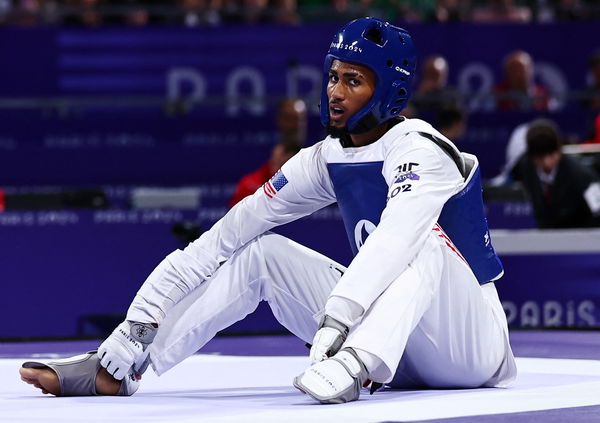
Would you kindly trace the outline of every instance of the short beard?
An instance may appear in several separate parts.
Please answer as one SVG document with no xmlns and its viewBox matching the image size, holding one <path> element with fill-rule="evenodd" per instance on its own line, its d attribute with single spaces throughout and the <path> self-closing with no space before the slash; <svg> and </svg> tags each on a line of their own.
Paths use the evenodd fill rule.
<svg viewBox="0 0 600 423">
<path fill-rule="evenodd" d="M 339 139 L 342 147 L 352 147 L 353 145 L 350 135 L 349 131 L 348 131 L 347 127 L 339 128 L 331 125 L 327 125 L 326 130 L 327 134 L 333 138 Z"/>
</svg>

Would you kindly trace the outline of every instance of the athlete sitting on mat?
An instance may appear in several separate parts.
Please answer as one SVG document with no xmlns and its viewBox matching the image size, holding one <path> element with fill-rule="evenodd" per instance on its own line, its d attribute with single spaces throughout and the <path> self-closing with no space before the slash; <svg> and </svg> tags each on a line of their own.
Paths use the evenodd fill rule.
<svg viewBox="0 0 600 423">
<path fill-rule="evenodd" d="M 398 117 L 410 96 L 416 60 L 411 36 L 404 30 L 377 19 L 365 18 L 349 22 L 334 37 L 325 60 L 320 119 L 331 135 L 289 160 L 275 176 L 254 194 L 240 202 L 199 239 L 167 256 L 145 281 L 130 306 L 126 318 L 94 353 L 48 363 L 27 362 L 20 371 L 24 380 L 56 395 L 131 395 L 137 390 L 140 377 L 150 363 L 159 375 L 197 351 L 218 332 L 252 312 L 261 300 L 268 301 L 276 318 L 294 334 L 313 345 L 310 351 L 311 366 L 292 381 L 297 388 L 323 404 L 357 400 L 367 379 L 394 388 L 425 387 L 458 388 L 507 386 L 516 377 L 516 367 L 508 339 L 507 322 L 493 282 L 503 274 L 502 266 L 493 249 L 484 215 L 477 158 L 461 152 L 446 138 L 424 121 Z M 347 269 L 322 255 L 268 230 L 304 216 L 337 201 L 356 257 Z"/>
</svg>

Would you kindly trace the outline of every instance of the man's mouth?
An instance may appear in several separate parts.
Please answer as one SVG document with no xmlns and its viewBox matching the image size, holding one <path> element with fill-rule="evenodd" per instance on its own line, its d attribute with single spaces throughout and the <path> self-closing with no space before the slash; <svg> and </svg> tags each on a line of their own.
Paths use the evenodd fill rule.
<svg viewBox="0 0 600 423">
<path fill-rule="evenodd" d="M 333 120 L 339 120 L 345 112 L 344 108 L 336 104 L 331 104 L 329 110 L 330 108 L 330 118 Z"/>
</svg>

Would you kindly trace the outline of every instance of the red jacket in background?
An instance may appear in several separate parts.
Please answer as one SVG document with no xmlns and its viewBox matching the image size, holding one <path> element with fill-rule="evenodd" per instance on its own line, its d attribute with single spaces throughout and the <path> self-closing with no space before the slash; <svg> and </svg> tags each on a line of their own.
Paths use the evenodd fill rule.
<svg viewBox="0 0 600 423">
<path fill-rule="evenodd" d="M 273 176 L 271 168 L 270 162 L 266 162 L 257 170 L 242 177 L 236 187 L 234 194 L 229 203 L 229 207 L 232 207 L 247 196 L 252 194 Z"/>
</svg>

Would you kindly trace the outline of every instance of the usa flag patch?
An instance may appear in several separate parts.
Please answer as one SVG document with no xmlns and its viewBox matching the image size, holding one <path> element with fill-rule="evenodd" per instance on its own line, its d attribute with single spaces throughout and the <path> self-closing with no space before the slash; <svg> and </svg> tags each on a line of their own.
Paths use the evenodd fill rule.
<svg viewBox="0 0 600 423">
<path fill-rule="evenodd" d="M 271 198 L 288 183 L 288 181 L 284 174 L 279 170 L 270 180 L 263 185 L 263 189 L 266 195 Z"/>
</svg>

